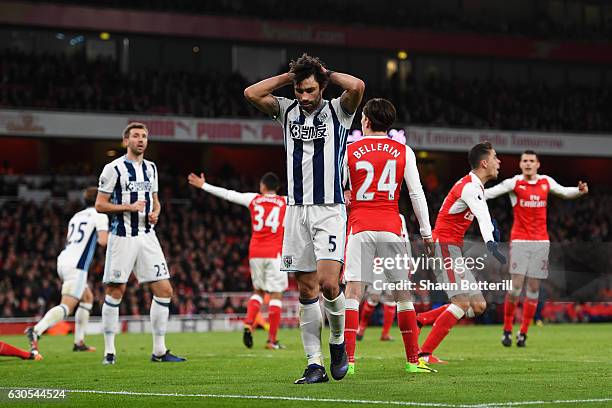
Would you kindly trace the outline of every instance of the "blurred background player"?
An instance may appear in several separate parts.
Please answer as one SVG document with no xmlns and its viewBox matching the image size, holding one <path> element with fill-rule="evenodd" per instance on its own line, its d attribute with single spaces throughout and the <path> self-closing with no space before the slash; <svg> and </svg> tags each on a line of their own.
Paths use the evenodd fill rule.
<svg viewBox="0 0 612 408">
<path fill-rule="evenodd" d="M 48 310 L 41 320 L 34 326 L 26 329 L 26 333 L 33 353 L 38 353 L 38 340 L 46 330 L 63 320 L 73 312 L 78 305 L 75 315 L 74 345 L 73 351 L 95 351 L 95 347 L 89 347 L 84 344 L 84 336 L 86 328 L 93 305 L 94 296 L 87 283 L 88 271 L 95 252 L 96 244 L 106 247 L 108 236 L 108 216 L 98 213 L 94 207 L 97 191 L 97 187 L 88 187 L 84 193 L 84 200 L 86 208 L 76 213 L 69 221 L 65 247 L 57 258 L 57 272 L 62 282 L 61 299 L 60 304 Z"/>
<path fill-rule="evenodd" d="M 512 279 L 512 290 L 507 293 L 504 304 L 504 322 L 502 344 L 509 348 L 512 343 L 512 330 L 515 310 L 523 288 L 525 285 L 525 299 L 523 303 L 523 317 L 516 345 L 520 347 L 525 347 L 528 329 L 537 309 L 541 280 L 548 278 L 548 260 L 550 244 L 547 226 L 547 202 L 549 192 L 564 199 L 574 199 L 588 193 L 588 185 L 580 180 L 577 187 L 564 187 L 548 176 L 538 174 L 540 162 L 536 153 L 530 149 L 522 153 L 519 165 L 522 174 L 504 180 L 495 186 L 485 190 L 485 199 L 492 199 L 504 194 L 509 194 L 513 212 L 514 220 L 511 233 L 510 272 Z"/>
<path fill-rule="evenodd" d="M 368 101 L 364 106 L 361 121 L 364 137 L 348 146 L 344 165 L 351 190 L 349 228 L 346 250 L 346 265 L 344 273 L 346 284 L 346 309 L 345 338 L 349 362 L 349 374 L 355 374 L 355 359 L 356 337 L 359 321 L 359 307 L 366 284 L 405 283 L 409 280 L 409 270 L 396 266 L 384 270 L 384 278 L 374 275 L 373 269 L 375 257 L 395 259 L 397 255 L 411 255 L 402 232 L 402 225 L 398 205 L 402 183 L 405 180 L 426 248 L 432 249 L 433 245 L 427 203 L 420 181 L 414 152 L 406 145 L 390 139 L 387 134 L 396 118 L 396 111 L 392 103 L 384 99 L 376 98 Z M 418 361 L 418 329 L 414 307 L 408 290 L 393 290 L 393 296 L 397 306 L 398 324 L 402 334 L 407 362 L 405 368 L 409 372 L 435 372 L 423 361 Z"/>
<path fill-rule="evenodd" d="M 36 360 L 38 361 L 43 359 L 42 355 L 37 352 L 27 351 L 11 345 L 7 343 L 0 341 L 0 356 L 18 357 L 24 360 Z"/>
<path fill-rule="evenodd" d="M 464 236 L 475 217 L 478 222 L 480 231 L 487 248 L 503 265 L 507 260 L 499 251 L 493 236 L 494 229 L 484 195 L 484 183 L 497 179 L 501 162 L 490 142 L 481 142 L 470 149 L 468 156 L 471 172 L 455 183 L 442 204 L 433 233 L 436 259 L 442 260 L 443 268 L 433 268 L 438 283 L 449 284 L 464 280 L 475 282 L 473 274 L 461 259 Z M 433 352 L 457 322 L 466 315 L 470 318 L 482 314 L 486 308 L 486 302 L 480 290 L 463 289 L 458 285 L 456 289 L 446 290 L 451 303 L 418 316 L 421 324 L 428 319 L 434 321 L 432 330 L 421 347 L 420 357 L 428 361 Z M 461 270 L 455 265 L 462 265 Z"/>
<path fill-rule="evenodd" d="M 269 335 L 266 345 L 267 349 L 279 349 L 284 348 L 276 338 L 281 319 L 282 303 L 282 295 L 288 284 L 288 278 L 287 273 L 280 270 L 280 260 L 284 230 L 284 221 L 287 201 L 285 197 L 277 195 L 280 185 L 278 177 L 274 173 L 268 172 L 260 179 L 260 193 L 241 193 L 208 184 L 203 173 L 199 177 L 193 173 L 189 174 L 188 181 L 193 186 L 228 201 L 247 207 L 251 215 L 252 235 L 249 247 L 249 263 L 254 292 L 247 304 L 247 313 L 244 321 L 243 340 L 245 347 L 253 348 L 253 333 L 255 321 L 263 303 L 267 292 L 270 297 L 268 310 L 269 330 Z"/>
<path fill-rule="evenodd" d="M 288 189 L 288 200 L 282 258 L 282 270 L 295 273 L 300 295 L 300 325 L 307 365 L 302 377 L 296 380 L 296 384 L 327 382 L 328 378 L 324 367 L 321 346 L 321 333 L 323 320 L 318 295 L 323 294 L 325 311 L 330 327 L 330 369 L 333 379 L 340 380 L 346 375 L 348 364 L 344 342 L 344 320 L 345 298 L 339 287 L 339 277 L 344 258 L 344 244 L 346 233 L 346 212 L 342 188 L 342 160 L 346 151 L 346 141 L 356 110 L 361 102 L 365 87 L 364 81 L 350 75 L 327 70 L 318 58 L 304 54 L 290 65 L 290 72 L 266 79 L 248 87 L 244 92 L 246 99 L 261 111 L 271 116 L 282 125 L 286 152 Z M 329 81 L 345 90 L 340 97 L 329 100 L 323 99 L 323 93 Z M 272 96 L 272 91 L 293 84 L 295 99 Z"/>
<path fill-rule="evenodd" d="M 380 341 L 394 341 L 390 334 L 390 329 L 394 322 L 396 314 L 396 304 L 393 298 L 393 294 L 387 290 L 381 290 L 377 289 L 372 286 L 367 286 L 365 293 L 365 301 L 361 304 L 360 311 L 360 317 L 359 328 L 356 335 L 356 340 L 361 341 L 364 336 L 370 320 L 376 308 L 381 301 L 383 302 L 383 322 Z M 402 237 L 407 244 L 410 245 L 406 222 L 404 216 L 400 214 L 402 225 Z"/>
<path fill-rule="evenodd" d="M 97 211 L 112 215 L 111 233 L 108 240 L 103 281 L 105 285 L 105 299 L 102 309 L 102 316 L 105 345 L 105 356 L 102 364 L 115 364 L 116 354 L 114 339 L 119 326 L 119 307 L 130 275 L 134 272 L 140 284 L 149 283 L 153 296 L 150 309 L 150 314 L 153 342 L 152 362 L 181 362 L 186 360 L 170 353 L 165 344 L 165 336 L 169 314 L 169 308 L 173 292 L 169 279 L 170 275 L 164 254 L 155 233 L 154 227 L 158 221 L 161 209 L 158 193 L 158 175 L 157 166 L 152 162 L 144 159 L 144 153 L 148 145 L 148 130 L 143 123 L 132 122 L 123 131 L 123 144 L 127 150 L 126 154 L 116 159 L 104 167 L 99 179 L 99 187 L 95 207 Z"/>
</svg>

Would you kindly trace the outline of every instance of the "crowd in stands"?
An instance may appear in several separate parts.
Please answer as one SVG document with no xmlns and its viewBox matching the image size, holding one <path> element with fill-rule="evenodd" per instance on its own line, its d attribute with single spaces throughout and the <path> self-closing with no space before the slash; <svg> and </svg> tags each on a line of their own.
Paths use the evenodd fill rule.
<svg viewBox="0 0 612 408">
<path fill-rule="evenodd" d="M 168 114 L 201 117 L 249 117 L 264 118 L 262 114 L 244 100 L 243 91 L 248 84 L 245 78 L 235 72 L 222 74 L 150 71 L 121 74 L 115 61 L 107 59 L 88 61 L 83 56 L 47 55 L 26 55 L 19 51 L 0 51 L 0 108 L 23 108 L 104 112 L 133 112 L 149 114 Z M 411 82 L 399 84 L 397 78 L 392 78 L 385 89 L 366 88 L 365 101 L 369 97 L 386 97 L 396 104 L 399 121 L 407 124 L 516 130 L 597 132 L 612 130 L 612 116 L 609 109 L 612 104 L 612 86 L 594 87 L 571 85 L 548 86 L 542 83 L 511 84 L 499 79 L 464 80 L 460 78 L 446 79 L 433 77 L 422 84 Z M 285 87 L 279 94 L 291 97 L 291 90 Z M 326 96 L 331 97 L 340 90 L 331 88 Z"/>
<path fill-rule="evenodd" d="M 589 39 L 603 40 L 612 38 L 612 19 L 605 18 L 595 24 L 562 24 L 551 18 L 544 7 L 530 19 L 519 21 L 501 16 L 494 18 L 484 15 L 469 15 L 456 8 L 456 3 L 449 2 L 447 11 L 432 9 L 425 0 L 421 4 L 412 2 L 399 2 L 395 0 L 384 0 L 373 2 L 366 0 L 338 0 L 331 2 L 323 0 L 310 0 L 307 5 L 294 2 L 280 2 L 269 0 L 258 1 L 246 0 L 230 0 L 211 2 L 204 2 L 196 0 L 177 0 L 170 2 L 159 0 L 88 0 L 84 1 L 68 0 L 55 0 L 56 3 L 88 4 L 93 6 L 126 9 L 161 11 L 177 13 L 222 15 L 236 17 L 259 18 L 265 20 L 277 20 L 303 22 L 323 22 L 341 25 L 352 24 L 392 27 L 399 29 L 410 29 L 449 32 L 466 32 L 531 36 L 539 38 L 584 40 Z"/>
<path fill-rule="evenodd" d="M 248 297 L 241 296 L 215 297 L 210 293 L 227 292 L 245 292 L 251 289 L 247 256 L 251 228 L 249 214 L 245 208 L 227 202 L 189 187 L 183 177 L 167 176 L 162 173 L 160 197 L 162 204 L 162 214 L 156 230 L 168 261 L 175 290 L 171 313 L 190 314 L 232 312 L 243 313 Z M 14 199 L 0 200 L 0 317 L 24 317 L 41 315 L 47 308 L 59 301 L 61 283 L 56 274 L 56 258 L 64 245 L 67 221 L 82 205 L 76 201 L 47 200 L 37 203 Z M 612 240 L 612 197 L 609 192 L 593 190 L 591 194 L 576 201 L 551 200 L 549 224 L 552 241 L 564 243 L 588 241 L 591 246 L 595 242 L 606 242 L 608 246 Z M 149 291 L 133 282 L 128 287 L 121 306 L 121 313 L 125 315 L 147 315 L 151 299 Z M 102 281 L 105 249 L 98 247 L 89 274 L 89 283 L 96 297 L 94 314 L 99 314 L 103 292 Z M 503 241 L 508 239 L 512 216 L 507 200 L 496 200 L 490 203 L 491 211 L 502 227 Z M 239 191 L 256 191 L 257 179 L 228 175 L 221 180 L 212 178 L 211 182 Z M 433 191 L 426 192 L 433 223 L 448 186 L 441 185 Z M 612 301 L 612 281 L 608 281 L 587 300 Z M 403 193 L 400 208 L 410 215 L 408 223 L 411 234 L 417 233 L 417 224 L 408 200 Z M 6 191 L 14 191 L 13 184 L 22 182 L 23 178 L 0 176 L 0 183 Z M 470 233 L 477 242 L 479 238 L 478 230 L 474 226 Z M 432 293 L 432 302 L 438 298 Z M 95 175 L 89 181 L 95 183 Z"/>
</svg>

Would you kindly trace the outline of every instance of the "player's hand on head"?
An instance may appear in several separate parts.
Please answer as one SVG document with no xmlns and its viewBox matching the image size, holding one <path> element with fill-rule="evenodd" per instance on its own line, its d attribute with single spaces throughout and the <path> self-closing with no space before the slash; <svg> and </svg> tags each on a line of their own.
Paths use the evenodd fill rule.
<svg viewBox="0 0 612 408">
<path fill-rule="evenodd" d="M 588 192 L 588 184 L 585 182 L 579 181 L 578 186 L 578 188 L 581 194 L 587 194 Z"/>
<path fill-rule="evenodd" d="M 425 253 L 428 257 L 433 257 L 435 252 L 435 247 L 433 239 L 430 237 L 428 238 L 423 238 L 424 249 Z"/>
<path fill-rule="evenodd" d="M 191 172 L 188 176 L 188 181 L 191 186 L 198 188 L 202 188 L 202 186 L 206 183 L 204 173 L 201 173 L 200 176 L 197 175 Z"/>
</svg>

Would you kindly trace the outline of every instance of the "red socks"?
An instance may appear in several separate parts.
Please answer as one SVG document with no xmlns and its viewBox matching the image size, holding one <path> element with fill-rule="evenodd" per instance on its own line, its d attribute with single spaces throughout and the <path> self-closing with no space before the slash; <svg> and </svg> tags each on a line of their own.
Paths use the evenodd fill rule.
<svg viewBox="0 0 612 408">
<path fill-rule="evenodd" d="M 520 329 L 520 333 L 527 334 L 530 325 L 533 320 L 538 304 L 538 300 L 526 298 L 523 303 L 523 316 L 522 323 Z"/>
<path fill-rule="evenodd" d="M 464 316 L 464 310 L 454 304 L 450 304 L 446 309 L 435 321 L 432 329 L 421 348 L 421 352 L 424 354 L 432 354 L 433 352 L 447 335 L 454 325 Z"/>
<path fill-rule="evenodd" d="M 513 328 L 515 310 L 518 302 L 512 302 L 509 295 L 506 295 L 504 303 L 504 323 L 503 330 L 511 332 Z"/>
<path fill-rule="evenodd" d="M 370 319 L 376 308 L 376 305 L 373 305 L 366 301 L 363 304 L 361 314 L 361 319 L 359 325 L 359 330 L 360 334 L 364 334 L 363 333 L 368 326 Z"/>
<path fill-rule="evenodd" d="M 346 350 L 349 362 L 353 363 L 355 360 L 356 336 L 359 325 L 359 302 L 354 299 L 346 299 L 345 304 L 345 329 L 344 334 Z"/>
<path fill-rule="evenodd" d="M 282 303 L 280 299 L 272 299 L 269 303 L 268 312 L 269 330 L 269 334 L 268 341 L 272 343 L 276 342 L 276 338 L 277 334 L 280 324 L 281 319 Z"/>
<path fill-rule="evenodd" d="M 411 363 L 418 363 L 418 353 L 419 349 L 418 342 L 418 332 L 419 334 L 416 318 L 416 314 L 413 307 L 412 302 L 398 302 L 398 310 L 397 314 L 399 327 L 401 332 L 405 350 L 407 361 Z"/>
<path fill-rule="evenodd" d="M 423 326 L 427 326 L 433 324 L 440 315 L 448 308 L 449 304 L 447 304 L 434 309 L 430 310 L 426 312 L 419 313 L 417 317 L 418 322 Z"/>
<path fill-rule="evenodd" d="M 391 304 L 386 304 L 386 302 L 383 306 L 384 313 L 383 326 L 381 336 L 384 337 L 388 336 L 391 327 L 395 319 L 396 311 L 396 307 L 395 303 Z"/>
<path fill-rule="evenodd" d="M 30 352 L 21 349 L 0 341 L 0 356 L 10 356 L 19 357 L 23 359 L 29 359 L 30 357 Z"/>
<path fill-rule="evenodd" d="M 258 294 L 253 294 L 249 300 L 247 304 L 247 310 L 246 317 L 244 321 L 245 325 L 252 326 L 258 313 L 259 313 L 263 300 Z"/>
</svg>

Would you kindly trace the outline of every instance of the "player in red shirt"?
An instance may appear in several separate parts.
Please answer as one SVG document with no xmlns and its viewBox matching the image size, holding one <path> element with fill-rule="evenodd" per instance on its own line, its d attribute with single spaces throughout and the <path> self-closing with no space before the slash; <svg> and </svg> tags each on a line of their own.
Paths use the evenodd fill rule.
<svg viewBox="0 0 612 408">
<path fill-rule="evenodd" d="M 5 356 L 18 357 L 24 360 L 42 360 L 43 358 L 41 354 L 28 351 L 19 348 L 11 345 L 7 343 L 0 341 L 0 356 Z"/>
<path fill-rule="evenodd" d="M 278 177 L 273 173 L 265 173 L 260 182 L 260 194 L 254 193 L 241 193 L 207 184 L 203 173 L 199 176 L 192 173 L 188 176 L 189 184 L 228 201 L 248 207 L 251 215 L 252 233 L 249 249 L 249 262 L 254 292 L 247 304 L 247 313 L 244 321 L 243 340 L 246 347 L 253 348 L 253 325 L 256 317 L 260 310 L 265 294 L 269 292 L 270 298 L 268 316 L 270 327 L 266 348 L 274 350 L 284 348 L 276 339 L 277 332 L 280 324 L 282 304 L 282 294 L 288 284 L 287 273 L 280 271 L 280 260 L 284 230 L 284 221 L 287 202 L 286 197 L 277 195 L 280 185 Z"/>
<path fill-rule="evenodd" d="M 550 243 L 547 228 L 547 202 L 549 193 L 568 199 L 576 198 L 588 193 L 588 185 L 580 180 L 577 187 L 563 187 L 550 177 L 537 174 L 540 164 L 537 154 L 531 150 L 526 150 L 521 156 L 519 166 L 522 173 L 485 190 L 485 199 L 492 199 L 504 194 L 509 194 L 513 210 L 514 221 L 511 233 L 510 270 L 513 285 L 512 290 L 507 293 L 504 304 L 504 323 L 502 344 L 509 348 L 512 343 L 512 331 L 515 309 L 526 280 L 525 297 L 522 323 L 517 338 L 517 347 L 525 347 L 528 329 L 536 311 L 539 295 L 540 282 L 548 277 L 548 259 Z"/>
<path fill-rule="evenodd" d="M 480 290 L 464 289 L 459 284 L 461 280 L 475 282 L 472 272 L 466 265 L 462 253 L 464 235 L 475 217 L 478 222 L 481 234 L 489 250 L 503 265 L 507 261 L 499 251 L 493 236 L 494 229 L 484 196 L 484 183 L 497 179 L 500 163 L 495 151 L 490 142 L 483 142 L 474 146 L 467 155 L 472 171 L 455 183 L 445 199 L 438 215 L 433 233 L 436 257 L 443 261 L 443 268 L 435 268 L 436 280 L 452 289 L 445 290 L 452 303 L 419 315 L 418 320 L 422 324 L 425 317 L 434 321 L 432 330 L 421 347 L 420 357 L 429 362 L 433 352 L 457 322 L 466 315 L 470 317 L 482 314 L 486 308 L 486 302 Z"/>
<path fill-rule="evenodd" d="M 414 153 L 408 146 L 388 138 L 387 133 L 396 118 L 396 112 L 392 102 L 376 98 L 368 101 L 364 106 L 361 121 L 364 137 L 360 140 L 348 145 L 344 168 L 351 188 L 350 211 L 348 224 L 349 230 L 346 249 L 346 263 L 344 277 L 346 282 L 345 341 L 349 362 L 349 374 L 355 374 L 355 344 L 359 321 L 359 305 L 366 285 L 372 284 L 376 289 L 386 283 L 408 284 L 410 271 L 398 265 L 386 266 L 377 271 L 376 259 L 392 260 L 398 256 L 411 255 L 402 234 L 402 224 L 398 207 L 402 181 L 406 180 L 413 208 L 420 225 L 420 231 L 426 247 L 433 249 L 427 204 L 420 181 Z M 436 372 L 418 358 L 418 328 L 413 304 L 408 290 L 396 289 L 393 294 L 397 307 L 398 324 L 402 335 L 407 360 L 405 369 L 409 372 Z"/>
</svg>

